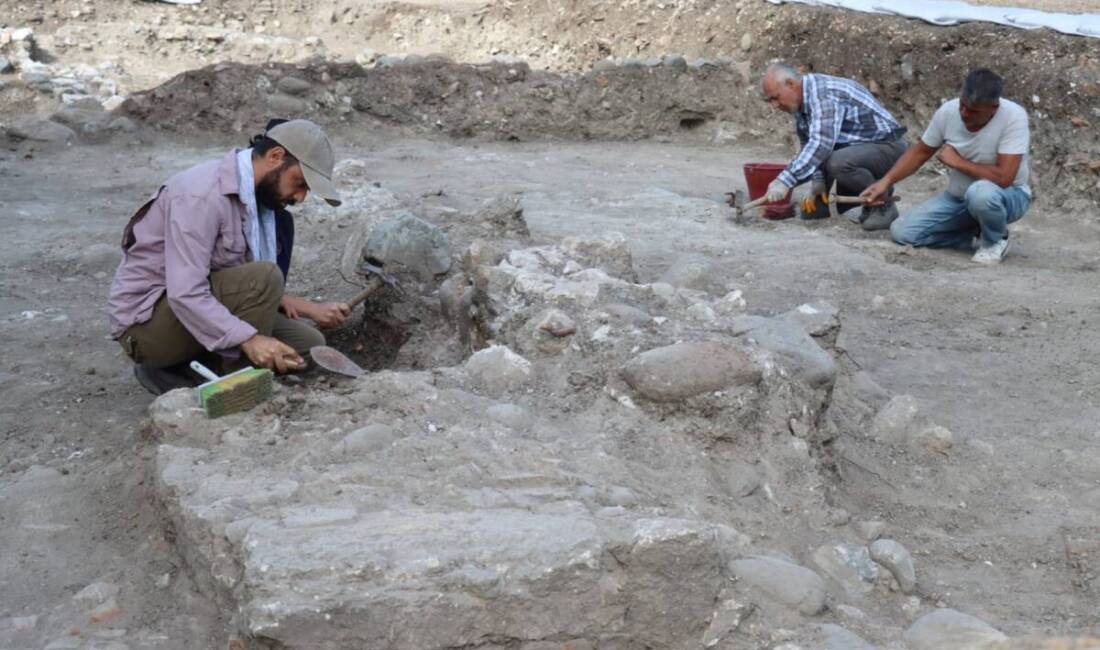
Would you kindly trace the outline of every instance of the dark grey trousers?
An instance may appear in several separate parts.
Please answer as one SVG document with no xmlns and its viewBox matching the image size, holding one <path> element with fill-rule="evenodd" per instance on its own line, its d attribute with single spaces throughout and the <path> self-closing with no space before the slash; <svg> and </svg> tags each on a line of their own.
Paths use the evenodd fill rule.
<svg viewBox="0 0 1100 650">
<path fill-rule="evenodd" d="M 828 188 L 836 181 L 835 193 L 844 196 L 857 196 L 864 190 L 885 175 L 907 149 L 907 143 L 904 136 L 891 142 L 854 144 L 835 150 L 822 166 Z M 859 205 L 847 204 L 836 204 L 837 212 L 843 212 Z"/>
</svg>

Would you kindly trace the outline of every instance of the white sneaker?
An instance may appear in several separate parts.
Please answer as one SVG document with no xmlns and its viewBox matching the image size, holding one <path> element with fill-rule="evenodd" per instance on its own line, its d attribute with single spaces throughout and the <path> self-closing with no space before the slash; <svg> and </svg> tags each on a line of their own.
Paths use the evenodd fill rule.
<svg viewBox="0 0 1100 650">
<path fill-rule="evenodd" d="M 1010 239 L 1004 238 L 992 245 L 980 247 L 978 251 L 972 256 L 972 262 L 985 265 L 992 265 L 999 264 L 1007 254 L 1010 248 Z"/>
</svg>

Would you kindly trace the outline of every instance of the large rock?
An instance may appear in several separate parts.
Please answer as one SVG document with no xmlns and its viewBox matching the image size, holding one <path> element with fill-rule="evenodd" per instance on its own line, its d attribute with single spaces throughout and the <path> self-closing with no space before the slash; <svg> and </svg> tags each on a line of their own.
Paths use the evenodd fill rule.
<svg viewBox="0 0 1100 650">
<path fill-rule="evenodd" d="M 752 590 L 759 592 L 805 615 L 814 615 L 824 610 L 826 593 L 825 584 L 822 578 L 811 570 L 790 562 L 769 556 L 755 556 L 731 562 L 730 567 L 732 573 Z"/>
<path fill-rule="evenodd" d="M 677 401 L 705 393 L 720 390 L 728 386 L 753 384 L 761 378 L 761 371 L 746 354 L 732 345 L 714 342 L 684 342 L 647 351 L 630 360 L 622 369 L 622 376 L 629 385 L 648 399 L 663 402 Z"/>
<path fill-rule="evenodd" d="M 814 387 L 819 388 L 830 386 L 834 380 L 838 371 L 837 365 L 833 357 L 816 342 L 807 332 L 802 322 L 780 318 L 766 318 L 759 316 L 746 315 L 734 319 L 732 329 L 735 334 L 751 340 L 761 347 L 775 354 L 792 373 Z"/>
<path fill-rule="evenodd" d="M 919 618 L 904 633 L 903 637 L 913 650 L 967 650 L 976 649 L 990 643 L 1007 639 L 1005 635 L 978 618 L 950 609 L 945 608 L 936 610 Z"/>
<path fill-rule="evenodd" d="M 56 144 L 67 144 L 76 139 L 76 134 L 71 128 L 53 121 L 30 118 L 26 118 L 17 121 L 7 126 L 7 135 L 14 140 Z"/>
<path fill-rule="evenodd" d="M 451 250 L 447 235 L 440 228 L 425 221 L 406 211 L 401 211 L 391 218 L 377 225 L 371 232 L 363 250 L 363 257 L 381 261 L 387 265 L 399 264 L 417 273 L 425 281 L 450 270 L 452 263 Z"/>
</svg>

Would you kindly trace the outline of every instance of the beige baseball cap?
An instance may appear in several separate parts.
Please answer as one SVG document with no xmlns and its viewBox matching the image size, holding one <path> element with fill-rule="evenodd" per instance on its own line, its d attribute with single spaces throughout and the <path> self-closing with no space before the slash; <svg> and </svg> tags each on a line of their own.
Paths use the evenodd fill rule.
<svg viewBox="0 0 1100 650">
<path fill-rule="evenodd" d="M 332 146 L 328 137 L 318 125 L 311 121 L 302 118 L 281 123 L 268 130 L 266 135 L 284 148 L 300 162 L 304 178 L 310 190 L 333 206 L 339 206 L 342 201 L 340 195 L 332 181 L 335 159 Z"/>
</svg>

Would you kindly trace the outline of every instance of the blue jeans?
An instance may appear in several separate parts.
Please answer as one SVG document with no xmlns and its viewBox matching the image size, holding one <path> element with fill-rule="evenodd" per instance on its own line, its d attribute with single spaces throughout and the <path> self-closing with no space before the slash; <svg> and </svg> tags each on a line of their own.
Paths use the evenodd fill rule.
<svg viewBox="0 0 1100 650">
<path fill-rule="evenodd" d="M 971 184 L 961 199 L 944 192 L 932 198 L 896 219 L 891 226 L 892 237 L 898 243 L 904 245 L 963 249 L 969 251 L 973 237 L 980 234 L 983 246 L 993 245 L 1006 236 L 1008 224 L 1022 218 L 1030 206 L 1031 198 L 1025 191 L 1016 187 L 1002 188 L 989 180 L 980 180 Z"/>
</svg>

